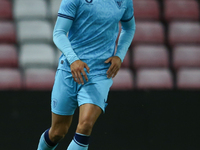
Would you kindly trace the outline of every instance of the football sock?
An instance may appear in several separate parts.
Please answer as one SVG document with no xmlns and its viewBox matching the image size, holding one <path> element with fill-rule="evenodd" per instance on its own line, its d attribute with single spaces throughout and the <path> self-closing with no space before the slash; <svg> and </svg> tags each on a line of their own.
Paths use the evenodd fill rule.
<svg viewBox="0 0 200 150">
<path fill-rule="evenodd" d="M 38 146 L 37 150 L 54 150 L 57 146 L 58 144 L 53 143 L 49 138 L 49 129 L 45 131 L 41 136 Z"/>
<path fill-rule="evenodd" d="M 78 133 L 76 133 L 73 139 L 68 147 L 68 149 L 66 150 L 88 150 L 89 142 L 89 140 L 90 136 Z"/>
</svg>

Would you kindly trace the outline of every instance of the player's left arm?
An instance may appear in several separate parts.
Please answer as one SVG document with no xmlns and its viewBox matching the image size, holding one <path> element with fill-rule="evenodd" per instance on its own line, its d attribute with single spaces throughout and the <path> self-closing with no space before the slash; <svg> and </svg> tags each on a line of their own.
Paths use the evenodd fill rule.
<svg viewBox="0 0 200 150">
<path fill-rule="evenodd" d="M 121 21 L 122 29 L 121 33 L 120 34 L 118 45 L 117 51 L 115 55 L 116 56 L 111 57 L 108 59 L 107 59 L 105 63 L 111 63 L 111 65 L 108 70 L 107 73 L 108 78 L 112 77 L 113 78 L 115 77 L 120 68 L 128 49 L 133 39 L 135 32 L 136 27 L 135 26 L 135 20 L 133 16 L 129 21 L 124 21 L 126 22 Z"/>
<path fill-rule="evenodd" d="M 135 21 L 133 8 L 133 4 L 132 0 L 126 0 L 126 4 L 127 8 L 124 13 L 121 19 L 122 30 L 121 31 L 119 39 L 117 48 L 117 52 L 116 52 L 115 56 L 111 57 L 107 60 L 106 59 L 106 63 L 111 63 L 111 65 L 108 70 L 107 73 L 108 78 L 112 77 L 114 78 L 119 70 L 129 47 L 133 39 L 135 32 L 136 27 L 135 25 Z"/>
<path fill-rule="evenodd" d="M 124 59 L 128 49 L 132 42 L 135 32 L 136 29 L 135 20 L 133 16 L 132 19 L 128 21 L 125 22 L 121 21 L 122 28 L 118 42 L 117 52 L 116 52 L 115 56 L 117 56 L 121 59 L 122 63 Z"/>
</svg>

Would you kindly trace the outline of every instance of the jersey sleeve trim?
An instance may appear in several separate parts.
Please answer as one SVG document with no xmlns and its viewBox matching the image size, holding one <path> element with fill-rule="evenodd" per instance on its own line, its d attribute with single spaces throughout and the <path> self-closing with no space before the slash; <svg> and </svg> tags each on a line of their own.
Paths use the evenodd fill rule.
<svg viewBox="0 0 200 150">
<path fill-rule="evenodd" d="M 74 20 L 74 17 L 73 17 L 59 13 L 58 12 L 58 16 L 64 18 L 72 20 Z"/>
<path fill-rule="evenodd" d="M 126 20 L 120 20 L 123 22 L 127 22 L 131 20 L 134 16 L 134 14 L 132 17 Z"/>
</svg>

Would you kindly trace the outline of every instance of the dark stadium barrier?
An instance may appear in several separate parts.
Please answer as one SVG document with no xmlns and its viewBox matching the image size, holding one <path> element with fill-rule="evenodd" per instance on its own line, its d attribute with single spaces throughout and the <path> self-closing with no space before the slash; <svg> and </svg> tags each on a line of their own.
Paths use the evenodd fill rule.
<svg viewBox="0 0 200 150">
<path fill-rule="evenodd" d="M 94 127 L 89 150 L 200 150 L 200 91 L 117 91 L 111 91 L 109 97 L 108 102 L 109 104 L 106 110 L 106 114 L 102 114 Z M 49 127 L 51 122 L 50 109 L 50 100 L 51 92 L 49 91 L 44 92 L 38 91 L 0 91 L 0 108 L 1 112 L 0 133 L 1 140 L 0 145 L 0 150 L 36 150 L 36 149 L 41 133 Z M 57 150 L 65 150 L 72 138 L 75 131 L 78 117 L 78 110 L 77 110 L 74 117 L 73 123 L 68 134 L 58 147 Z"/>
</svg>

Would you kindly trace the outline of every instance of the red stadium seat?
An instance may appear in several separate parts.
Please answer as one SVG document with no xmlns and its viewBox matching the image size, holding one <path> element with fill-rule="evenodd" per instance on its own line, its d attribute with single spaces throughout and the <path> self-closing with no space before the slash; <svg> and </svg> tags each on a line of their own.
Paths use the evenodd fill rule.
<svg viewBox="0 0 200 150">
<path fill-rule="evenodd" d="M 164 28 L 162 24 L 160 23 L 162 22 L 136 22 L 136 29 L 137 27 L 136 31 L 135 36 L 133 40 L 133 44 L 144 43 L 153 43 L 160 44 L 164 43 Z"/>
<path fill-rule="evenodd" d="M 180 89 L 200 89 L 200 70 L 199 68 L 197 69 L 182 69 L 177 72 L 177 87 Z"/>
<path fill-rule="evenodd" d="M 8 0 L 0 0 L 0 19 L 12 19 L 12 5 L 10 1 Z"/>
<path fill-rule="evenodd" d="M 168 67 L 169 65 L 169 56 L 167 48 L 163 45 L 138 45 L 134 47 L 133 54 L 133 59 L 132 61 L 134 65 L 134 68 L 138 69 L 138 68 L 159 67 Z"/>
<path fill-rule="evenodd" d="M 30 69 L 26 69 L 25 72 L 24 76 L 25 76 L 24 84 L 24 88 L 30 90 L 51 90 L 53 86 L 55 74 L 55 71 L 51 69 L 43 68 L 35 68 Z"/>
<path fill-rule="evenodd" d="M 174 23 L 170 23 L 169 28 L 169 44 L 172 46 L 178 44 L 191 44 L 200 43 L 200 26 L 199 22 L 172 22 Z"/>
<path fill-rule="evenodd" d="M 183 68 L 188 67 L 200 67 L 200 46 L 191 46 L 181 45 L 183 46 L 178 46 L 174 47 L 173 52 L 173 65 L 175 69 Z"/>
<path fill-rule="evenodd" d="M 16 34 L 15 30 L 14 23 L 9 21 L 0 21 L 0 43 L 15 43 L 16 41 Z"/>
<path fill-rule="evenodd" d="M 136 74 L 137 84 L 137 88 L 140 89 L 172 89 L 173 87 L 172 75 L 170 71 L 167 69 L 140 69 L 142 70 L 138 70 Z"/>
<path fill-rule="evenodd" d="M 2 44 L 0 46 L 0 67 L 17 67 L 18 65 L 18 57 L 16 47 L 14 45 Z"/>
<path fill-rule="evenodd" d="M 198 20 L 199 18 L 199 9 L 198 2 L 195 0 L 165 0 L 164 3 L 164 16 L 167 21 L 176 20 Z"/>
<path fill-rule="evenodd" d="M 115 77 L 114 79 L 113 77 L 113 84 L 111 88 L 111 90 L 130 90 L 134 88 L 134 84 L 133 86 L 134 82 L 133 73 L 132 74 L 131 70 L 127 69 L 120 69 L 118 73 Z"/>
<path fill-rule="evenodd" d="M 160 16 L 159 17 L 160 13 L 160 9 L 159 6 L 158 1 L 154 0 L 139 0 L 137 1 L 133 0 L 134 6 L 134 15 L 136 19 L 140 19 L 144 20 L 142 19 L 149 20 L 158 20 Z"/>
<path fill-rule="evenodd" d="M 0 90 L 20 90 L 22 87 L 22 83 L 21 74 L 19 70 L 17 69 L 6 69 L 8 68 L 2 69 L 1 67 L 0 72 Z"/>
</svg>

